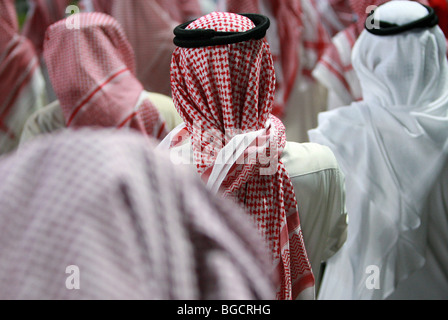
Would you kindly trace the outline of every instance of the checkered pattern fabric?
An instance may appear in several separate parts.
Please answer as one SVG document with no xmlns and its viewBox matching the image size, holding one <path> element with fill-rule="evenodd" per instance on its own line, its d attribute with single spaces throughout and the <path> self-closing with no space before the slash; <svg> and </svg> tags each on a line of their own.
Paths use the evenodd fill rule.
<svg viewBox="0 0 448 320">
<path fill-rule="evenodd" d="M 332 42 L 327 47 L 316 67 L 319 80 L 327 84 L 331 90 L 336 91 L 339 98 L 344 104 L 349 104 L 354 101 L 360 101 L 362 98 L 362 93 L 360 87 L 358 78 L 353 68 L 351 58 L 352 49 L 359 36 L 364 29 L 367 15 L 367 8 L 370 6 L 378 6 L 391 0 L 366 0 L 362 1 L 354 0 L 350 0 L 349 2 L 357 21 L 353 23 L 334 37 Z M 421 0 L 417 2 L 425 3 L 427 0 Z"/>
<path fill-rule="evenodd" d="M 45 41 L 44 54 L 50 78 L 64 114 L 68 127 L 94 126 L 111 127 L 130 127 L 150 136 L 162 139 L 167 133 L 164 121 L 155 106 L 147 99 L 138 102 L 143 90 L 142 84 L 135 77 L 135 65 L 133 49 L 127 40 L 124 32 L 116 20 L 109 16 L 101 13 L 81 13 L 74 18 L 79 20 L 80 29 L 67 29 L 66 24 L 67 20 L 63 20 L 51 26 L 48 30 Z"/>
<path fill-rule="evenodd" d="M 262 134 L 270 143 L 268 147 L 272 154 L 281 154 L 286 142 L 285 129 L 282 123 L 271 114 L 274 99 L 275 83 L 275 75 L 272 56 L 267 40 L 253 40 L 236 44 L 193 49 L 177 48 L 173 54 L 172 67 L 172 83 L 173 97 L 177 110 L 184 120 L 187 130 L 181 131 L 191 136 L 194 155 L 198 171 L 206 182 L 209 178 L 221 149 L 238 134 L 248 134 L 255 131 L 266 131 Z M 278 299 L 295 299 L 301 291 L 314 285 L 314 281 L 301 234 L 297 205 L 292 184 L 283 164 L 278 159 L 276 169 L 272 175 L 261 175 L 262 166 L 259 162 L 247 161 L 257 147 L 263 149 L 260 145 L 248 145 L 242 154 L 240 161 L 236 160 L 222 184 L 223 195 L 236 199 L 245 209 L 254 220 L 271 250 L 274 263 L 281 281 L 277 294 Z M 189 25 L 187 29 L 213 29 L 217 31 L 241 32 L 249 30 L 255 27 L 250 19 L 236 14 L 214 12 L 199 19 Z"/>
<path fill-rule="evenodd" d="M 4 46 L 10 41 L 11 35 L 15 34 L 18 30 L 18 24 L 17 17 L 14 4 L 14 1 L 10 0 L 5 0 L 0 3 L 0 16 L 2 20 L 0 26 L 2 29 L 2 33 L 0 33 L 0 45 Z"/>
<path fill-rule="evenodd" d="M 153 149 L 154 144 L 140 134 L 106 129 L 93 131 L 85 128 L 76 131 L 68 130 L 56 135 L 39 138 L 0 163 L 0 299 L 178 299 L 185 300 L 208 299 L 228 300 L 251 299 L 273 299 L 275 295 L 268 252 L 262 247 L 256 230 L 245 214 L 231 203 L 211 195 L 197 176 L 172 165 L 166 155 Z M 79 275 L 79 290 L 72 290 Z M 70 266 L 77 266 L 78 275 L 71 271 Z"/>
<path fill-rule="evenodd" d="M 11 142 L 19 139 L 21 128 L 14 128 L 9 120 L 14 111 L 14 105 L 18 98 L 30 81 L 35 72 L 38 67 L 38 60 L 32 45 L 26 38 L 19 35 L 19 28 L 14 4 L 14 0 L 2 0 L 0 3 L 0 136 L 0 154 L 5 151 L 3 146 L 13 144 Z M 8 140 L 8 142 L 4 142 L 3 138 Z M 23 118 L 23 123 L 27 120 Z"/>
</svg>

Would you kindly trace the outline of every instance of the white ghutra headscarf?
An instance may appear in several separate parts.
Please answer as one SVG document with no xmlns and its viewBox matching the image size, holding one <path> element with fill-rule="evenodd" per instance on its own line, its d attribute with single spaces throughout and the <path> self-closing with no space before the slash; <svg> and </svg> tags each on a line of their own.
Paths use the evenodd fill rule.
<svg viewBox="0 0 448 320">
<path fill-rule="evenodd" d="M 436 26 L 431 28 L 411 30 L 397 35 L 379 36 L 364 31 L 355 45 L 352 58 L 354 67 L 360 79 L 364 100 L 320 115 L 318 128 L 309 132 L 311 141 L 328 145 L 335 153 L 347 179 L 347 207 L 350 219 L 347 244 L 328 264 L 327 275 L 322 286 L 320 298 L 353 299 L 386 299 L 399 284 L 425 265 L 425 258 L 428 212 L 425 208 L 430 190 L 440 177 L 448 158 L 448 69 L 445 38 L 440 28 Z M 393 1 L 378 8 L 375 13 L 381 21 L 402 25 L 415 21 L 427 15 L 429 10 L 414 1 Z M 370 291 L 366 285 L 368 266 L 375 266 L 380 270 L 379 289 Z"/>
</svg>

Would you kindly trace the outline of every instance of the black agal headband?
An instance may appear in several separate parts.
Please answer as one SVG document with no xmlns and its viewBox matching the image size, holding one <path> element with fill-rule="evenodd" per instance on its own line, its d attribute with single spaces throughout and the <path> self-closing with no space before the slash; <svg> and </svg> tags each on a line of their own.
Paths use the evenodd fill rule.
<svg viewBox="0 0 448 320">
<path fill-rule="evenodd" d="M 259 40 L 264 38 L 268 29 L 270 26 L 270 20 L 265 16 L 257 14 L 239 14 L 248 18 L 254 22 L 256 28 L 243 32 L 227 32 L 217 31 L 210 29 L 196 29 L 190 30 L 185 28 L 195 20 L 190 21 L 180 25 L 174 29 L 174 44 L 179 47 L 190 48 L 195 48 L 231 44 L 252 40 Z"/>
<path fill-rule="evenodd" d="M 407 24 L 399 25 L 382 21 L 375 21 L 372 16 L 376 11 L 372 11 L 368 16 L 369 18 L 372 17 L 372 19 L 367 19 L 365 26 L 365 29 L 369 32 L 375 35 L 382 36 L 395 35 L 409 31 L 415 29 L 428 29 L 434 27 L 438 24 L 439 20 L 433 8 L 423 5 L 428 11 L 428 15 L 422 18 Z"/>
</svg>

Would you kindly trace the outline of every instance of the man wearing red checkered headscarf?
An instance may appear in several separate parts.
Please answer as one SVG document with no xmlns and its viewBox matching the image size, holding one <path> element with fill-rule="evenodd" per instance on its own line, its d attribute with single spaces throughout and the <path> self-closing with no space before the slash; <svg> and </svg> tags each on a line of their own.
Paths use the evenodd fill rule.
<svg viewBox="0 0 448 320">
<path fill-rule="evenodd" d="M 171 77 L 174 103 L 185 124 L 172 133 L 167 139 L 166 145 L 174 147 L 179 143 L 190 138 L 197 170 L 210 189 L 234 200 L 242 206 L 254 220 L 271 251 L 275 269 L 279 277 L 280 283 L 277 292 L 278 299 L 314 298 L 314 279 L 303 241 L 294 189 L 284 165 L 278 156 L 282 154 L 286 144 L 285 128 L 279 119 L 271 115 L 274 101 L 275 85 L 275 72 L 269 46 L 265 39 L 239 42 L 227 45 L 208 46 L 191 49 L 180 47 L 174 51 L 171 68 Z M 249 18 L 231 13 L 220 13 L 214 12 L 199 19 L 188 25 L 187 30 L 204 29 L 226 32 L 248 32 L 256 27 Z"/>
<path fill-rule="evenodd" d="M 39 68 L 37 55 L 32 45 L 27 38 L 18 35 L 19 29 L 14 3 L 14 0 L 2 0 L 0 3 L 0 117 L 0 154 L 8 152 L 17 147 L 23 126 L 28 116 L 44 104 L 46 99 L 44 90 L 45 86 L 44 80 Z"/>
<path fill-rule="evenodd" d="M 79 23 L 79 28 L 67 29 L 68 20 L 63 20 L 53 25 L 48 29 L 44 46 L 44 55 L 51 81 L 63 112 L 67 127 L 97 126 L 122 128 L 127 127 L 135 129 L 146 135 L 158 138 L 163 138 L 167 132 L 166 124 L 160 113 L 149 99 L 141 84 L 136 78 L 134 55 L 132 48 L 127 40 L 124 32 L 116 20 L 109 16 L 101 13 L 83 13 L 70 17 Z"/>
</svg>

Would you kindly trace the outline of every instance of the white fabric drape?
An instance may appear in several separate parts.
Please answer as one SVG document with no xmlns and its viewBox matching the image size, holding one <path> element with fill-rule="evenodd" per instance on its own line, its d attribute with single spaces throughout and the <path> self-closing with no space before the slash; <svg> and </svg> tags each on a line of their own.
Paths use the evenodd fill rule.
<svg viewBox="0 0 448 320">
<path fill-rule="evenodd" d="M 319 127 L 309 132 L 311 141 L 329 146 L 335 154 L 347 178 L 347 205 L 349 217 L 348 239 L 342 250 L 329 261 L 321 289 L 320 299 L 382 299 L 388 297 L 400 283 L 407 279 L 426 264 L 428 217 L 432 214 L 426 205 L 431 191 L 440 179 L 447 181 L 442 172 L 448 158 L 448 69 L 445 39 L 439 26 L 431 29 L 412 31 L 396 36 L 378 37 L 364 31 L 355 45 L 353 55 L 353 65 L 360 79 L 364 101 L 321 114 L 319 118 Z M 369 290 L 366 284 L 368 266 L 378 267 L 381 273 L 379 289 Z M 440 205 L 438 210 L 446 210 L 442 215 L 447 220 L 446 206 Z M 409 2 L 395 1 L 412 5 L 419 5 Z M 407 19 L 416 19 L 414 15 Z"/>
</svg>

